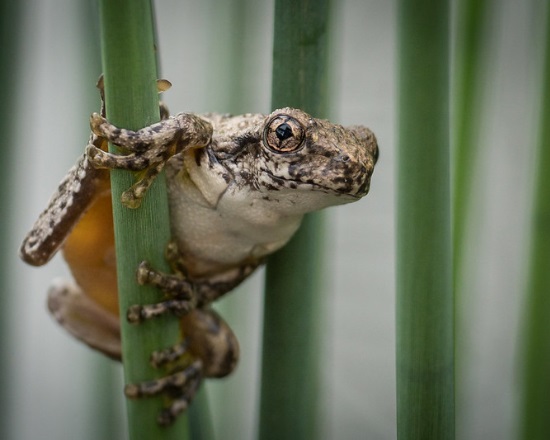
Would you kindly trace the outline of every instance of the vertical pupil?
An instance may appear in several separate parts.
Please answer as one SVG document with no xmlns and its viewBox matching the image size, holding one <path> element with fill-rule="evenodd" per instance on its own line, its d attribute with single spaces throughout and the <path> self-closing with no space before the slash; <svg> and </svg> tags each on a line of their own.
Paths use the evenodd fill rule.
<svg viewBox="0 0 550 440">
<path fill-rule="evenodd" d="M 275 131 L 278 138 L 278 139 L 282 141 L 287 139 L 292 136 L 292 129 L 289 124 L 285 123 L 283 123 L 279 125 Z"/>
</svg>

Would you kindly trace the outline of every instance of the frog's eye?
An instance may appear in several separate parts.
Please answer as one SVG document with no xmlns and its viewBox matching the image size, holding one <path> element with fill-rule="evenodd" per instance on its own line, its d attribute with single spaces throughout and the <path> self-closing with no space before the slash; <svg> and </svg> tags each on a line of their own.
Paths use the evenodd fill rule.
<svg viewBox="0 0 550 440">
<path fill-rule="evenodd" d="M 295 119 L 286 115 L 278 115 L 269 120 L 264 130 L 263 136 L 265 145 L 271 150 L 278 153 L 282 153 L 293 152 L 299 149 L 303 144 L 305 136 L 305 128 Z"/>
</svg>

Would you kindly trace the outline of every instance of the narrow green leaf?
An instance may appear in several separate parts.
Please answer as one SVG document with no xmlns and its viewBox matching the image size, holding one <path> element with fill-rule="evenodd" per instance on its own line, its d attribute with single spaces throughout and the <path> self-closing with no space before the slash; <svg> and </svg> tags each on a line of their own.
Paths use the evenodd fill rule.
<svg viewBox="0 0 550 440">
<path fill-rule="evenodd" d="M 521 435 L 524 440 L 545 440 L 550 438 L 550 418 L 548 414 L 550 406 L 550 275 L 549 267 L 550 257 L 550 98 L 550 7 L 546 6 L 546 39 L 544 45 L 544 62 L 541 86 L 541 104 L 539 128 L 539 143 L 532 218 L 531 241 L 531 253 L 529 263 L 529 276 L 527 292 L 527 312 L 525 318 L 524 383 L 521 420 L 522 431 Z"/>
<path fill-rule="evenodd" d="M 121 193 L 133 184 L 133 174 L 123 171 L 112 171 L 112 182 L 118 278 L 125 380 L 127 384 L 158 378 L 164 372 L 153 369 L 148 362 L 151 352 L 175 344 L 179 338 L 178 320 L 169 316 L 139 325 L 129 325 L 124 317 L 129 305 L 159 302 L 161 295 L 157 290 L 149 287 L 138 286 L 135 275 L 137 266 L 142 260 L 146 260 L 159 270 L 168 271 L 163 256 L 164 249 L 170 238 L 168 208 L 164 175 L 160 175 L 149 190 L 140 208 L 133 210 L 124 207 L 120 202 Z M 160 120 L 156 82 L 157 77 L 152 7 L 149 0 L 102 0 L 100 4 L 101 34 L 107 116 L 114 125 L 131 129 L 137 129 Z M 127 402 L 130 439 L 183 439 L 187 428 L 185 416 L 180 418 L 175 424 L 167 428 L 160 428 L 156 422 L 156 417 L 164 402 L 160 397 Z"/>
<path fill-rule="evenodd" d="M 450 209 L 449 140 L 449 33 L 448 2 L 399 0 L 399 87 L 398 197 L 397 202 L 397 286 L 396 308 L 397 330 L 397 407 L 398 439 L 441 440 L 454 438 L 453 302 Z"/>
<path fill-rule="evenodd" d="M 311 214 L 306 216 L 303 225 L 287 246 L 269 259 L 266 276 L 260 419 L 260 439 L 297 439 L 316 438 L 319 424 L 320 350 L 320 332 L 323 315 L 323 282 L 322 277 L 324 244 L 322 238 L 324 220 L 322 214 Z M 301 108 L 317 117 L 326 117 L 328 52 L 327 42 L 329 7 L 329 0 L 315 2 L 284 0 L 277 0 L 275 7 L 275 21 L 273 61 L 272 108 L 288 106 Z"/>
</svg>

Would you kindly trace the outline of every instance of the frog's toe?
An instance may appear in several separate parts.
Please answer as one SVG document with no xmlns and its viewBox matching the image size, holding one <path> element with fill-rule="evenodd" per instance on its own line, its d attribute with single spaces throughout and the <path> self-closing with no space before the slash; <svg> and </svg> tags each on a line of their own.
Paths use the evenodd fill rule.
<svg viewBox="0 0 550 440">
<path fill-rule="evenodd" d="M 180 274 L 168 274 L 156 271 L 148 262 L 144 261 L 138 267 L 136 274 L 137 281 L 141 285 L 150 285 L 161 289 L 166 295 L 168 299 L 155 304 L 139 305 L 134 305 L 129 308 L 127 314 L 127 320 L 133 323 L 138 323 L 167 313 L 171 313 L 176 316 L 180 317 L 188 313 L 196 307 L 195 291 L 193 283 L 186 279 Z"/>
<path fill-rule="evenodd" d="M 170 406 L 162 410 L 159 414 L 157 418 L 157 423 L 162 426 L 167 426 L 173 423 L 179 415 L 185 411 L 188 407 L 190 403 L 190 399 L 186 396 L 182 396 L 178 398 L 173 400 Z M 198 381 L 197 383 L 197 389 L 198 387 Z"/>
<path fill-rule="evenodd" d="M 133 209 L 139 208 L 145 195 L 155 178 L 162 169 L 161 163 L 156 166 L 148 169 L 145 177 L 140 179 L 127 190 L 122 193 L 121 198 L 121 203 L 128 208 Z"/>
<path fill-rule="evenodd" d="M 104 134 L 102 129 L 101 131 L 101 127 L 105 124 L 109 124 L 108 122 L 103 116 L 96 112 L 93 112 L 90 117 L 90 127 L 93 133 L 104 138 L 103 134 Z"/>
<path fill-rule="evenodd" d="M 97 169 L 123 169 L 136 172 L 145 170 L 152 166 L 152 161 L 151 157 L 144 155 L 137 155 L 134 153 L 127 155 L 119 155 L 110 153 L 103 150 L 92 144 L 88 144 L 85 151 L 88 158 L 93 167 Z"/>
<path fill-rule="evenodd" d="M 180 317 L 190 312 L 195 307 L 193 303 L 188 300 L 172 299 L 153 304 L 140 305 L 138 304 L 130 306 L 127 311 L 127 318 L 128 322 L 135 324 L 170 313 L 175 316 Z"/>
<path fill-rule="evenodd" d="M 182 360 L 188 352 L 189 342 L 187 338 L 175 345 L 166 349 L 153 352 L 151 355 L 150 360 L 151 365 L 156 368 L 164 367 L 168 365 L 172 365 Z"/>
<path fill-rule="evenodd" d="M 185 278 L 180 274 L 168 274 L 160 272 L 152 268 L 152 266 L 146 261 L 142 261 L 138 267 L 136 274 L 137 280 L 140 285 L 151 285 L 160 289 L 172 298 L 191 300 L 194 298 L 194 286 L 192 282 Z"/>
<path fill-rule="evenodd" d="M 161 411 L 157 419 L 158 423 L 163 426 L 171 424 L 177 417 L 181 413 L 186 410 L 196 393 L 200 385 L 202 377 L 202 361 L 196 360 L 181 370 L 159 379 L 133 384 L 126 385 L 124 392 L 128 398 L 136 399 L 146 397 L 161 395 L 165 395 L 170 399 L 170 404 Z"/>
<path fill-rule="evenodd" d="M 138 132 L 119 128 L 112 124 L 104 117 L 98 113 L 94 112 L 90 117 L 90 126 L 91 130 L 95 135 L 105 139 L 114 144 L 125 148 L 131 151 L 137 151 L 142 152 L 146 149 L 140 141 Z"/>
<path fill-rule="evenodd" d="M 171 396 L 177 396 L 183 393 L 189 385 L 197 378 L 200 380 L 200 374 L 202 370 L 202 361 L 196 360 L 181 370 L 158 379 L 132 384 L 127 384 L 124 391 L 126 396 L 133 399 L 137 398 L 155 396 L 161 394 L 167 394 Z"/>
</svg>

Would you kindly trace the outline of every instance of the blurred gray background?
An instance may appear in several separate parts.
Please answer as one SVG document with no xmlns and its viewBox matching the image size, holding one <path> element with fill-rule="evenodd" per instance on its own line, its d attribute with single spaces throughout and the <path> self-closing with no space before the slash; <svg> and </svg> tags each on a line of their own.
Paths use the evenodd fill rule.
<svg viewBox="0 0 550 440">
<path fill-rule="evenodd" d="M 38 270 L 17 260 L 18 245 L 62 177 L 81 152 L 88 137 L 88 115 L 99 108 L 94 85 L 99 73 L 96 11 L 80 12 L 77 2 L 67 0 L 25 1 L 20 78 L 16 106 L 16 177 L 6 197 L 13 197 L 16 217 L 10 241 L 2 247 L 14 256 L 10 264 L 10 292 L 4 292 L 10 326 L 11 347 L 1 358 L 10 365 L 11 427 L 12 439 L 67 439 L 124 438 L 121 368 L 73 340 L 49 316 L 45 307 L 46 289 L 52 278 L 69 275 L 60 257 Z M 395 439 L 394 328 L 394 229 L 396 113 L 396 14 L 394 1 L 343 0 L 334 3 L 331 120 L 344 124 L 366 124 L 377 134 L 381 153 L 369 196 L 359 203 L 330 210 L 328 242 L 330 281 L 327 300 L 324 406 L 324 439 Z M 538 1 L 499 1 L 493 12 L 487 56 L 489 68 L 485 85 L 479 162 L 472 174 L 476 187 L 470 235 L 467 290 L 461 301 L 464 332 L 459 335 L 458 438 L 512 440 L 516 428 L 518 339 L 522 305 L 533 148 L 535 138 L 539 61 L 540 5 Z M 239 1 L 182 1 L 157 0 L 156 7 L 162 75 L 174 84 L 163 97 L 172 111 L 269 112 L 273 2 L 263 1 L 241 10 Z M 262 277 L 260 273 L 220 305 L 240 337 L 242 357 L 238 371 L 229 379 L 208 384 L 219 439 L 254 439 L 256 430 Z M 100 407 L 105 396 L 114 400 L 113 414 L 123 422 L 107 436 L 101 430 Z"/>
</svg>

